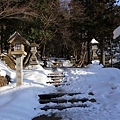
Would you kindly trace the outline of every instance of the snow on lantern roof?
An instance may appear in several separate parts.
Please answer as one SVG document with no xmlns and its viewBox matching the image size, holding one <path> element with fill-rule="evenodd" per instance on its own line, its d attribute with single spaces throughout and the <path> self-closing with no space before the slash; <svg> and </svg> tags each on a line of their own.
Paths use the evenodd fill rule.
<svg viewBox="0 0 120 120">
<path fill-rule="evenodd" d="M 17 32 L 14 32 L 10 37 L 8 40 L 8 43 L 12 44 L 16 41 L 20 41 L 20 43 L 30 45 L 30 43 Z"/>
<path fill-rule="evenodd" d="M 115 39 L 120 36 L 120 26 L 116 28 L 113 32 L 113 35 L 114 33 L 113 39 Z"/>
<path fill-rule="evenodd" d="M 98 41 L 97 41 L 93 38 L 91 41 L 92 44 L 98 44 Z"/>
</svg>

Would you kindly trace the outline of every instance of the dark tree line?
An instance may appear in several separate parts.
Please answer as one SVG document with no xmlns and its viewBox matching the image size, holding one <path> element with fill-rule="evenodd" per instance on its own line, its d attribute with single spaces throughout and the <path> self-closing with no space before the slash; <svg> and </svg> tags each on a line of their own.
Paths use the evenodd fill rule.
<svg viewBox="0 0 120 120">
<path fill-rule="evenodd" d="M 117 0 L 101 0 L 103 1 L 97 0 L 72 0 L 68 3 L 69 2 L 62 2 L 59 0 L 7 0 L 9 1 L 0 0 L 0 26 L 1 50 L 3 53 L 3 49 L 7 49 L 7 40 L 11 34 L 17 31 L 30 42 L 35 41 L 39 45 L 38 49 L 41 51 L 41 55 L 49 57 L 51 56 L 60 57 L 65 57 L 69 58 L 71 55 L 75 57 L 77 62 L 80 66 L 86 62 L 88 65 L 90 58 L 90 41 L 94 38 L 99 41 L 100 45 L 99 46 L 101 50 L 101 56 L 102 56 L 105 45 L 113 38 L 113 30 L 120 25 L 120 6 L 116 5 Z M 101 57 L 101 62 L 103 61 Z"/>
</svg>

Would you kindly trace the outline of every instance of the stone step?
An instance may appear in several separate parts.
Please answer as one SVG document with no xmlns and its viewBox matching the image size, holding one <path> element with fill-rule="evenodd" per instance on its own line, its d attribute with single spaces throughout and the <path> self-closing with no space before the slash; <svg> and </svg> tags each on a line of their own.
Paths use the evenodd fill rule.
<svg viewBox="0 0 120 120">
<path fill-rule="evenodd" d="M 41 110 L 45 110 L 46 111 L 50 109 L 54 109 L 61 110 L 69 108 L 80 107 L 82 108 L 83 106 L 83 108 L 90 107 L 86 104 L 76 104 L 78 105 L 73 105 L 65 106 L 61 105 L 53 106 L 48 106 L 46 105 L 45 107 L 41 108 Z"/>
</svg>

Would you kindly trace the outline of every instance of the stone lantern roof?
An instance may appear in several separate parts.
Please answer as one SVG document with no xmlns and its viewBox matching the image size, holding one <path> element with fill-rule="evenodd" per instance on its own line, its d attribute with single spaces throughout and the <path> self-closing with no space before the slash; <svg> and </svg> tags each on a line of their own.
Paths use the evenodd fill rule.
<svg viewBox="0 0 120 120">
<path fill-rule="evenodd" d="M 12 34 L 8 40 L 8 43 L 13 44 L 15 43 L 13 42 L 20 42 L 21 44 L 25 44 L 30 46 L 30 43 L 17 32 L 16 32 Z"/>
<path fill-rule="evenodd" d="M 32 47 L 37 47 L 38 45 L 34 42 L 29 45 Z"/>
</svg>

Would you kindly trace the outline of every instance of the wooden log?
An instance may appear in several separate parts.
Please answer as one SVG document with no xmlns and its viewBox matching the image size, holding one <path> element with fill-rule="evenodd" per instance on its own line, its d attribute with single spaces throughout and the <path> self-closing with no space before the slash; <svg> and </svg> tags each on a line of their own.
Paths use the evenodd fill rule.
<svg viewBox="0 0 120 120">
<path fill-rule="evenodd" d="M 81 107 L 85 108 L 86 107 L 90 107 L 86 104 L 79 104 L 75 105 L 63 106 L 62 105 L 60 106 L 61 105 L 53 106 L 46 106 L 42 108 L 41 109 L 41 110 L 45 110 L 46 111 L 50 109 L 56 109 L 61 110 L 69 108 L 77 107 Z"/>
<path fill-rule="evenodd" d="M 85 103 L 83 102 L 91 101 L 92 103 L 91 99 L 89 100 L 88 98 L 84 98 L 78 99 L 72 98 L 74 99 L 65 100 L 67 99 L 44 99 L 46 100 L 40 99 L 39 102 L 41 104 L 45 104 L 50 102 L 55 103 L 65 103 L 69 102 L 72 103 L 76 102 L 80 102 Z"/>
<path fill-rule="evenodd" d="M 66 76 L 64 75 L 47 75 L 47 77 L 62 77 L 62 78 Z"/>
<path fill-rule="evenodd" d="M 54 84 L 58 83 L 61 83 L 61 81 L 49 81 L 45 83 L 51 83 L 49 84 L 56 83 Z"/>
<path fill-rule="evenodd" d="M 55 93 L 43 94 L 38 95 L 40 99 L 49 99 L 54 98 L 61 97 L 65 95 L 71 96 L 79 94 L 82 94 L 80 92 L 78 93 Z"/>
<path fill-rule="evenodd" d="M 53 77 L 55 78 L 51 78 L 51 80 L 57 80 L 62 79 L 64 78 L 58 77 Z"/>
<path fill-rule="evenodd" d="M 69 102 L 72 103 L 79 102 L 84 103 L 88 101 L 93 102 L 97 102 L 96 101 L 94 98 L 90 99 L 86 98 L 76 99 L 75 98 L 67 100 L 68 99 L 58 99 L 54 98 L 56 99 L 44 99 L 46 100 L 40 99 L 39 102 L 41 104 L 45 104 L 50 102 L 54 103 L 58 103 L 56 104 L 61 103 L 65 103 Z M 93 101 L 93 100 L 94 100 L 95 101 Z"/>
</svg>

